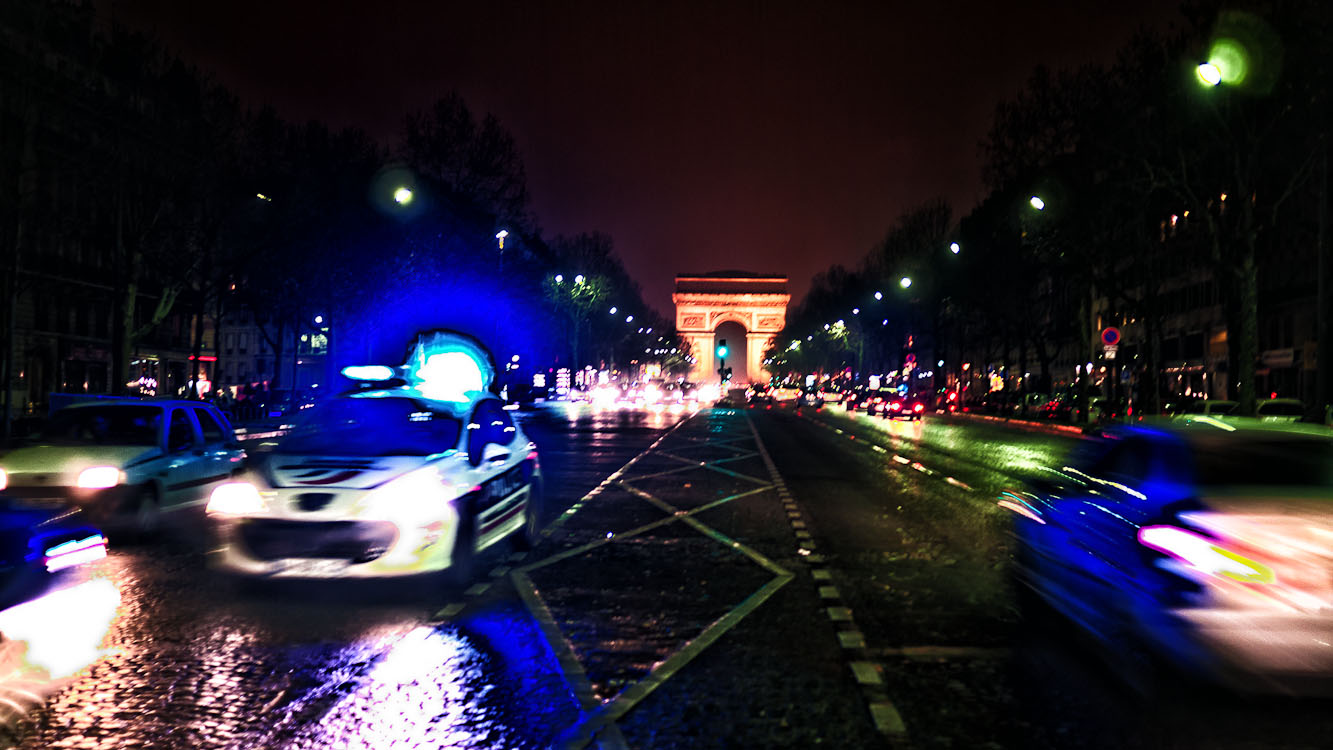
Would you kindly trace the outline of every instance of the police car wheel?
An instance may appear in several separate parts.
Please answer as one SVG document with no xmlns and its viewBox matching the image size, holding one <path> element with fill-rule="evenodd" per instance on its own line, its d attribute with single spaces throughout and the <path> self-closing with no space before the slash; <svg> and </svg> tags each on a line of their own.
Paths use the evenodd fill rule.
<svg viewBox="0 0 1333 750">
<path fill-rule="evenodd" d="M 475 519 L 471 514 L 463 513 L 460 517 L 458 530 L 453 549 L 448 574 L 448 578 L 451 583 L 461 587 L 470 584 L 475 574 L 476 556 L 475 543 Z"/>
<path fill-rule="evenodd" d="M 540 482 L 535 481 L 530 484 L 524 515 L 524 525 L 510 537 L 510 544 L 515 551 L 524 552 L 529 550 L 536 545 L 541 530 L 542 500 L 542 490 Z"/>
</svg>

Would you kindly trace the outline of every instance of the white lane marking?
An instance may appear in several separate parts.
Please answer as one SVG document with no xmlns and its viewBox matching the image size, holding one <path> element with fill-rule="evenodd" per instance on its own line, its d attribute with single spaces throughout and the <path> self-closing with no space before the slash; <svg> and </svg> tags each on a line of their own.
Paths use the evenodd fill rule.
<svg viewBox="0 0 1333 750">
<path fill-rule="evenodd" d="M 853 661 L 849 665 L 858 683 L 865 685 L 882 685 L 883 681 L 880 671 L 879 665 L 873 662 L 863 661 Z"/>
<path fill-rule="evenodd" d="M 855 630 L 844 630 L 837 633 L 841 647 L 848 649 L 864 649 L 866 646 L 865 636 L 859 631 Z"/>
<path fill-rule="evenodd" d="M 888 735 L 906 735 L 906 728 L 901 716 L 894 705 L 887 701 L 871 703 L 869 707 L 874 723 L 879 731 Z"/>
<path fill-rule="evenodd" d="M 852 621 L 852 612 L 850 608 L 846 607 L 828 607 L 826 612 L 829 619 L 838 622 L 848 622 Z"/>
</svg>

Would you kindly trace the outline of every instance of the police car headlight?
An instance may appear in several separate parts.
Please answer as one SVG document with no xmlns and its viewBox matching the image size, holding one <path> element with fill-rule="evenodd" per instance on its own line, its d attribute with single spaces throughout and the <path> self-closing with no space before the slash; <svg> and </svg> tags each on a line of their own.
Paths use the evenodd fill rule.
<svg viewBox="0 0 1333 750">
<path fill-rule="evenodd" d="M 267 510 L 267 503 L 260 494 L 256 486 L 248 482 L 228 482 L 220 485 L 214 489 L 206 506 L 206 513 L 210 515 L 243 515 L 261 513 Z"/>
<path fill-rule="evenodd" d="M 440 502 L 452 499 L 450 494 L 442 482 L 438 471 L 433 466 L 413 471 L 396 478 L 373 490 L 366 497 L 366 504 L 372 507 L 392 507 L 398 503 Z"/>
<path fill-rule="evenodd" d="M 121 483 L 123 475 L 119 468 L 111 466 L 98 466 L 85 469 L 77 476 L 76 487 L 83 489 L 103 489 L 113 487 Z"/>
</svg>

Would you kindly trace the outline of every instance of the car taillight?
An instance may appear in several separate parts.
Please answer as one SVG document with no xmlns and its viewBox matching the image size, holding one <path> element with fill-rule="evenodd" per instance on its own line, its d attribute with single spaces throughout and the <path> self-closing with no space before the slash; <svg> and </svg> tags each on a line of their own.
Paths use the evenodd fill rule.
<svg viewBox="0 0 1333 750">
<path fill-rule="evenodd" d="M 913 406 L 913 412 L 923 412 L 924 408 L 923 404 L 918 403 Z"/>
<path fill-rule="evenodd" d="M 895 402 L 890 404 L 890 409 L 893 411 L 899 411 L 901 408 L 901 404 Z"/>
</svg>

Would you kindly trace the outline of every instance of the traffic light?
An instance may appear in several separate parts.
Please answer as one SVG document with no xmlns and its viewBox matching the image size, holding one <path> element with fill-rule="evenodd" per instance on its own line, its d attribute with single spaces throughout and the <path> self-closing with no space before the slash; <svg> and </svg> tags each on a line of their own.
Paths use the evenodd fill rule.
<svg viewBox="0 0 1333 750">
<path fill-rule="evenodd" d="M 728 350 L 725 339 L 720 339 L 716 351 L 717 359 L 725 359 L 728 353 Z"/>
</svg>

